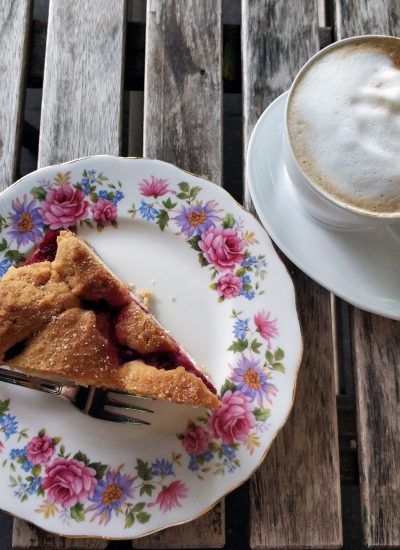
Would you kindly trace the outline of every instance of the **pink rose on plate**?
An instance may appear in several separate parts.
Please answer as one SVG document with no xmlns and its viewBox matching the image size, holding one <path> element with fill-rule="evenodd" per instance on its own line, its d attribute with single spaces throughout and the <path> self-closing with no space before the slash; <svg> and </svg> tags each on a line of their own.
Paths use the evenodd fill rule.
<svg viewBox="0 0 400 550">
<path fill-rule="evenodd" d="M 158 495 L 155 501 L 147 505 L 150 507 L 157 505 L 159 505 L 160 509 L 163 513 L 170 511 L 173 507 L 181 507 L 181 504 L 178 499 L 181 498 L 187 498 L 188 492 L 186 485 L 181 481 L 177 480 L 178 481 L 173 481 L 170 485 L 164 486 L 162 490 Z"/>
<path fill-rule="evenodd" d="M 51 438 L 45 435 L 41 436 L 36 436 L 31 439 L 27 446 L 27 457 L 30 462 L 34 465 L 44 465 L 50 460 L 53 455 L 55 451 L 55 447 Z"/>
<path fill-rule="evenodd" d="M 217 283 L 217 291 L 220 296 L 227 299 L 233 298 L 237 297 L 240 293 L 242 289 L 242 283 L 241 278 L 233 273 L 228 273 L 221 276 Z"/>
<path fill-rule="evenodd" d="M 92 207 L 92 211 L 94 220 L 98 223 L 104 226 L 111 225 L 113 221 L 115 221 L 117 217 L 117 209 L 115 205 L 109 200 L 105 199 L 99 199 Z"/>
<path fill-rule="evenodd" d="M 270 319 L 270 312 L 267 313 L 263 310 L 254 315 L 254 322 L 261 337 L 268 341 L 268 347 L 271 347 L 271 340 L 279 335 L 277 324 L 277 319 Z"/>
<path fill-rule="evenodd" d="M 60 504 L 64 509 L 72 507 L 79 502 L 83 505 L 89 498 L 93 496 L 97 481 L 95 477 L 96 473 L 94 469 L 87 466 L 81 461 L 74 459 L 56 458 L 51 465 L 46 468 L 46 475 L 41 483 L 41 487 L 45 492 L 47 489 L 47 500 L 51 503 L 55 503 Z"/>
<path fill-rule="evenodd" d="M 209 433 L 200 426 L 188 427 L 183 434 L 182 444 L 186 451 L 190 454 L 199 455 L 204 453 L 208 450 L 209 444 Z"/>
<path fill-rule="evenodd" d="M 140 191 L 143 196 L 157 198 L 164 195 L 169 192 L 176 193 L 168 189 L 168 179 L 157 178 L 151 175 L 151 180 L 149 181 L 145 179 L 139 184 Z"/>
<path fill-rule="evenodd" d="M 221 439 L 224 443 L 229 445 L 239 441 L 243 441 L 246 439 L 250 429 L 254 427 L 256 423 L 252 410 L 249 397 L 241 392 L 228 390 L 222 397 L 222 404 L 214 412 L 210 420 L 211 427 L 216 437 Z"/>
<path fill-rule="evenodd" d="M 59 187 L 52 188 L 48 191 L 46 199 L 42 204 L 42 218 L 45 224 L 49 225 L 50 229 L 55 230 L 64 227 L 68 227 L 75 224 L 87 216 L 88 208 L 89 204 L 81 190 L 73 188 L 70 184 L 66 184 Z"/>
<path fill-rule="evenodd" d="M 218 227 L 211 227 L 202 234 L 201 239 L 198 244 L 208 262 L 213 265 L 218 269 L 223 270 L 233 269 L 235 265 L 243 260 L 245 244 L 239 237 L 235 229 Z"/>
</svg>

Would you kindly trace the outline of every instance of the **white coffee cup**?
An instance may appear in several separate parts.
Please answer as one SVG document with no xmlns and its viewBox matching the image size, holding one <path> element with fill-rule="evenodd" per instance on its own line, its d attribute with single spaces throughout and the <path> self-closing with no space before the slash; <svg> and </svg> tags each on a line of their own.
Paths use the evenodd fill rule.
<svg viewBox="0 0 400 550">
<path fill-rule="evenodd" d="M 333 229 L 366 229 L 382 224 L 388 225 L 400 219 L 400 154 L 397 156 L 397 146 L 400 152 L 400 63 L 400 39 L 385 36 L 369 35 L 339 41 L 318 52 L 305 64 L 296 77 L 289 92 L 285 114 L 283 145 L 285 167 L 292 182 L 295 194 L 303 208 L 317 221 Z M 363 81 L 368 76 L 371 80 Z"/>
</svg>

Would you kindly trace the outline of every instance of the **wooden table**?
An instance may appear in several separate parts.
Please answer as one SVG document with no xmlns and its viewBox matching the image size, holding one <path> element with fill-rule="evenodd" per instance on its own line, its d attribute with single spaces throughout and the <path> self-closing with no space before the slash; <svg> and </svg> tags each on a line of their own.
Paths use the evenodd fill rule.
<svg viewBox="0 0 400 550">
<path fill-rule="evenodd" d="M 302 64 L 322 46 L 333 40 L 364 33 L 400 34 L 400 0 L 242 0 L 240 25 L 222 25 L 222 0 L 147 0 L 147 8 L 138 0 L 125 4 L 124 0 L 50 0 L 48 22 L 33 21 L 30 0 L 2 0 L 0 4 L 0 156 L 0 188 L 4 188 L 18 178 L 21 142 L 37 154 L 38 167 L 97 153 L 139 155 L 162 159 L 232 189 L 222 172 L 244 155 L 254 123 L 272 100 L 287 89 Z M 361 547 L 360 532 L 369 547 L 400 547 L 400 324 L 364 312 L 341 302 L 287 262 L 296 287 L 305 348 L 294 409 L 286 426 L 277 439 L 263 464 L 248 484 L 198 520 L 133 542 L 133 548 L 245 548 L 313 549 L 336 548 L 345 547 Z M 107 541 L 56 538 L 18 520 L 14 521 L 13 548 L 105 548 Z M 234 95 L 243 92 L 243 145 L 230 141 L 229 119 L 223 126 L 223 111 Z M 25 88 L 43 88 L 40 135 L 24 121 Z M 244 180 L 244 204 L 252 210 L 247 184 Z M 131 21 L 132 8 L 139 17 Z M 223 133 L 229 147 L 223 145 Z"/>
</svg>

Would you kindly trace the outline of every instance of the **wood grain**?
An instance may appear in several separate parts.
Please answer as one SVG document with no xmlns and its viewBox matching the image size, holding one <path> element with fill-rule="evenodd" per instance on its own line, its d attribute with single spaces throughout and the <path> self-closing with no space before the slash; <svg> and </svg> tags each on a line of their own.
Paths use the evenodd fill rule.
<svg viewBox="0 0 400 550">
<path fill-rule="evenodd" d="M 222 67 L 221 0 L 205 0 L 201 2 L 194 0 L 149 0 L 147 8 L 143 147 L 145 156 L 165 160 L 190 171 L 206 177 L 217 183 L 221 183 L 222 159 Z M 134 542 L 134 548 L 187 548 L 222 547 L 225 543 L 225 509 L 223 503 L 190 524 L 178 526 Z"/>
<path fill-rule="evenodd" d="M 399 36 L 400 30 L 400 3 L 396 0 L 335 0 L 335 15 L 336 33 L 337 39 L 340 39 L 351 36 L 367 34 L 382 34 Z"/>
<path fill-rule="evenodd" d="M 251 481 L 250 488 L 251 508 L 250 543 L 252 548 L 339 548 L 342 542 L 338 438 L 331 328 L 330 299 L 329 294 L 294 267 L 289 265 L 295 284 L 304 343 L 304 356 L 300 370 L 294 407 L 288 422 L 276 439 L 263 464 Z M 319 47 L 317 11 L 315 2 L 293 3 L 271 0 L 242 2 L 242 38 L 245 152 L 254 123 L 272 100 L 289 88 L 294 76 L 302 65 Z M 246 186 L 246 205 L 251 209 L 251 200 Z"/>
<path fill-rule="evenodd" d="M 145 67 L 144 130 L 144 153 L 147 157 L 163 159 L 199 175 L 203 175 L 217 183 L 221 183 L 222 149 L 222 133 L 221 114 L 222 92 L 222 45 L 221 4 L 220 0 L 180 0 L 175 2 L 171 0 L 148 0 Z"/>
<path fill-rule="evenodd" d="M 26 73 L 26 66 L 28 37 L 31 8 L 31 0 L 3 0 L 0 4 L 0 49 L 1 53 L 0 70 L 0 79 L 3 84 L 0 88 L 0 192 L 12 183 L 16 177 L 17 165 L 19 158 L 19 142 L 20 134 L 19 130 L 24 103 L 24 84 Z"/>
<path fill-rule="evenodd" d="M 122 59 L 124 46 L 125 4 L 123 0 L 114 0 L 111 9 L 108 0 L 82 0 L 78 3 L 73 0 L 51 0 L 50 5 L 46 50 L 38 165 L 42 166 L 61 162 L 82 156 L 101 153 L 118 154 L 120 150 L 122 110 Z M 13 548 L 89 548 L 98 549 L 107 547 L 107 541 L 98 539 L 64 538 L 48 534 L 20 520 L 15 520 L 13 532 Z"/>
<path fill-rule="evenodd" d="M 103 550 L 107 545 L 107 541 L 100 539 L 78 538 L 67 538 L 54 535 L 41 530 L 30 524 L 19 519 L 15 519 L 13 525 L 13 531 L 12 548 L 15 550 L 19 549 L 23 550 L 27 549 L 34 550 L 59 550 L 63 549 L 68 550 Z"/>
<path fill-rule="evenodd" d="M 52 164 L 88 155 L 108 153 L 118 155 L 120 148 L 121 124 L 121 99 L 123 68 L 125 4 L 124 0 L 116 0 L 111 3 L 107 0 L 65 0 L 50 2 L 43 90 L 43 102 L 41 118 L 39 152 L 39 166 Z"/>
<path fill-rule="evenodd" d="M 352 309 L 352 332 L 357 403 L 358 434 L 362 516 L 365 539 L 370 547 L 400 547 L 400 360 L 400 323 L 367 313 L 357 309 Z"/>
<path fill-rule="evenodd" d="M 242 63 L 244 139 L 244 152 L 246 153 L 251 133 L 258 119 L 269 104 L 278 96 L 289 88 L 295 75 L 308 58 L 319 49 L 319 38 L 316 0 L 310 0 L 303 2 L 300 8 L 298 3 L 294 2 L 288 3 L 283 0 L 243 0 L 242 5 Z M 251 201 L 247 185 L 245 191 L 245 202 L 247 206 Z"/>
<path fill-rule="evenodd" d="M 183 549 L 222 548 L 225 543 L 225 508 L 223 503 L 220 503 L 211 511 L 194 521 L 180 526 L 172 527 L 168 529 L 147 537 L 133 541 L 133 548 L 138 549 Z"/>
<path fill-rule="evenodd" d="M 354 369 L 355 373 L 358 430 L 358 438 L 362 517 L 365 542 L 371 547 L 400 547 L 400 368 L 400 323 L 366 313 L 352 307 L 351 312 Z M 400 36 L 400 3 L 392 0 L 335 0 L 337 39 L 356 35 L 373 33 Z"/>
</svg>

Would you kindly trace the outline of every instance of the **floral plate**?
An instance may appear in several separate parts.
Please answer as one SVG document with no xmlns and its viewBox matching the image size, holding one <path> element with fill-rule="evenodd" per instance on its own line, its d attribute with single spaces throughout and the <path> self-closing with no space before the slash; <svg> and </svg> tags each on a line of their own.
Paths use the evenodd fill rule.
<svg viewBox="0 0 400 550">
<path fill-rule="evenodd" d="M 263 459 L 271 443 L 288 416 L 292 404 L 296 377 L 302 349 L 293 285 L 262 226 L 221 188 L 161 161 L 96 156 L 38 170 L 17 182 L 0 195 L 0 278 L 14 264 L 22 262 L 49 228 L 72 227 L 88 241 L 117 275 L 137 288 L 151 288 L 154 294 L 152 311 L 200 364 L 207 366 L 208 373 L 222 396 L 222 404 L 215 412 L 158 401 L 151 402 L 151 427 L 112 424 L 88 418 L 59 398 L 4 384 L 0 384 L 0 476 L 2 508 L 49 531 L 65 535 L 130 539 L 196 518 L 251 475 Z"/>
</svg>

